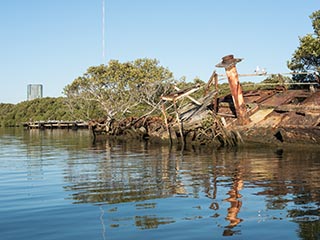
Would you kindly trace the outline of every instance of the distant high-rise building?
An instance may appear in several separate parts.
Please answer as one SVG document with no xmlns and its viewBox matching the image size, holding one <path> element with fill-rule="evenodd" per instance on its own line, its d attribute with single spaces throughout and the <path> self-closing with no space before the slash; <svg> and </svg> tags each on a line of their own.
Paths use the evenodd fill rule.
<svg viewBox="0 0 320 240">
<path fill-rule="evenodd" d="M 31 100 L 39 98 L 42 98 L 43 96 L 43 88 L 42 84 L 28 84 L 27 89 L 27 100 Z"/>
</svg>

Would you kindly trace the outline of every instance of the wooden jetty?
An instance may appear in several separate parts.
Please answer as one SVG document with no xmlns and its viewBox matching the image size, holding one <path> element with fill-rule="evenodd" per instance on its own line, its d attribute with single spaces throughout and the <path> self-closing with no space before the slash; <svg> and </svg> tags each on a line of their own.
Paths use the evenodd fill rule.
<svg viewBox="0 0 320 240">
<path fill-rule="evenodd" d="M 88 129 L 89 125 L 88 126 L 88 122 L 82 121 L 64 121 L 54 120 L 51 120 L 47 121 L 34 121 L 26 122 L 22 123 L 22 126 L 27 129 L 71 129 L 75 130 L 80 129 Z"/>
</svg>

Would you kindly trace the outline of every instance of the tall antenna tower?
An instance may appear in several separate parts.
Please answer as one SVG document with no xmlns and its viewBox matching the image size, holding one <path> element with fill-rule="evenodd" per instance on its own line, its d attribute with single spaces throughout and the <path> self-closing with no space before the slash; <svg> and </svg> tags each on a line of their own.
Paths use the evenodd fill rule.
<svg viewBox="0 0 320 240">
<path fill-rule="evenodd" d="M 102 60 L 104 64 L 105 61 L 105 0 L 102 0 Z"/>
</svg>

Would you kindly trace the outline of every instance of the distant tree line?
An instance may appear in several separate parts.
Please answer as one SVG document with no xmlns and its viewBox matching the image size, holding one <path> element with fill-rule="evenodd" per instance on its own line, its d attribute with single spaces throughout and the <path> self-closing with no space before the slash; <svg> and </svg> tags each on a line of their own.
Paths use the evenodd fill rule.
<svg viewBox="0 0 320 240">
<path fill-rule="evenodd" d="M 64 97 L 54 98 L 43 98 L 30 101 L 26 101 L 16 104 L 0 104 L 0 126 L 19 126 L 22 122 L 42 120 L 87 120 L 101 118 L 106 118 L 119 120 L 131 116 L 138 116 L 157 115 L 161 114 L 161 95 L 173 92 L 175 86 L 181 89 L 199 84 L 204 86 L 206 82 L 198 78 L 194 79 L 193 82 L 186 82 L 184 77 L 178 80 L 173 78 L 173 73 L 167 68 L 160 65 L 158 60 L 145 58 L 123 63 L 116 60 L 112 60 L 106 65 L 92 66 L 81 76 L 65 87 L 63 91 Z M 265 79 L 263 83 L 279 83 L 315 81 L 320 82 L 319 77 L 320 67 L 320 10 L 312 13 L 310 17 L 312 21 L 314 32 L 305 36 L 300 38 L 300 45 L 292 55 L 292 59 L 287 62 L 287 67 L 296 73 L 311 72 L 307 75 L 303 74 L 297 74 L 290 78 L 279 75 L 273 75 Z M 229 89 L 228 84 L 224 83 L 219 85 L 219 91 L 220 95 L 228 94 Z M 195 98 L 199 97 L 203 95 L 203 89 L 193 94 Z M 244 87 L 245 90 L 256 88 L 253 83 L 250 87 Z M 250 84 L 242 82 L 243 85 L 249 86 Z"/>
<path fill-rule="evenodd" d="M 8 127 L 19 126 L 23 122 L 33 121 L 48 120 L 56 120 L 54 119 L 63 120 L 72 120 L 73 116 L 71 115 L 69 110 L 65 104 L 65 98 L 60 97 L 58 98 L 48 98 L 35 99 L 30 101 L 24 101 L 20 103 L 16 104 L 8 104 L 0 103 L 0 127 Z"/>
</svg>

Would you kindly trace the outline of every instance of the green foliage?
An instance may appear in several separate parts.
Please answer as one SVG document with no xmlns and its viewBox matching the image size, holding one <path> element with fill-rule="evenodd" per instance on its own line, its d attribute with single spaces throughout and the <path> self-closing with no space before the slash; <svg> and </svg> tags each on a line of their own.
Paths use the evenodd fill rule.
<svg viewBox="0 0 320 240">
<path fill-rule="evenodd" d="M 319 37 L 320 35 L 320 10 L 318 10 L 314 12 L 310 15 L 310 17 L 312 21 L 312 25 L 314 30 L 314 34 Z"/>
<path fill-rule="evenodd" d="M 219 97 L 224 96 L 228 94 L 230 94 L 230 87 L 228 83 L 222 83 L 221 85 L 221 82 L 218 86 L 219 90 L 218 88 L 219 92 Z"/>
<path fill-rule="evenodd" d="M 14 117 L 15 113 L 13 111 L 15 105 L 13 104 L 7 104 L 1 103 L 0 106 L 0 127 L 3 126 L 10 125 L 14 125 Z"/>
<path fill-rule="evenodd" d="M 138 59 L 134 61 L 122 63 L 116 60 L 111 60 L 108 65 L 103 65 L 90 67 L 84 75 L 76 79 L 69 85 L 65 86 L 64 93 L 67 96 L 69 109 L 74 113 L 74 109 L 82 110 L 82 116 L 91 119 L 98 112 L 103 116 L 110 118 L 120 119 L 133 113 L 145 113 L 154 109 L 159 105 L 161 94 L 167 92 L 172 81 L 172 73 L 167 69 L 159 65 L 158 61 L 154 59 Z"/>
<path fill-rule="evenodd" d="M 312 21 L 312 25 L 314 30 L 314 34 L 308 34 L 304 37 L 300 37 L 300 46 L 296 50 L 293 55 L 291 60 L 287 64 L 289 69 L 297 73 L 310 71 L 313 72 L 320 72 L 320 14 L 320 10 L 313 12 L 310 18 Z M 293 78 L 294 80 L 300 82 L 313 81 L 317 78 L 314 74 L 304 75 L 300 74 L 298 75 L 294 75 Z"/>
<path fill-rule="evenodd" d="M 76 120 L 67 107 L 65 103 L 66 100 L 63 98 L 48 98 L 43 98 L 35 99 L 31 101 L 26 101 L 16 104 L 0 104 L 0 123 L 1 127 L 19 126 L 23 122 L 31 121 L 50 120 Z"/>
<path fill-rule="evenodd" d="M 198 77 L 194 79 L 193 82 L 186 82 L 186 80 L 184 78 L 180 79 L 180 81 L 175 84 L 180 90 L 185 89 L 196 86 L 197 85 L 201 86 L 201 88 L 199 90 L 192 94 L 192 98 L 193 97 L 196 99 L 203 97 L 204 93 L 204 86 L 207 84 L 199 78 Z"/>
<path fill-rule="evenodd" d="M 290 83 L 293 83 L 292 79 L 290 77 L 284 76 L 280 74 L 273 74 L 261 82 L 259 89 L 273 89 L 277 86 L 283 86 L 286 88 L 291 88 Z"/>
</svg>

